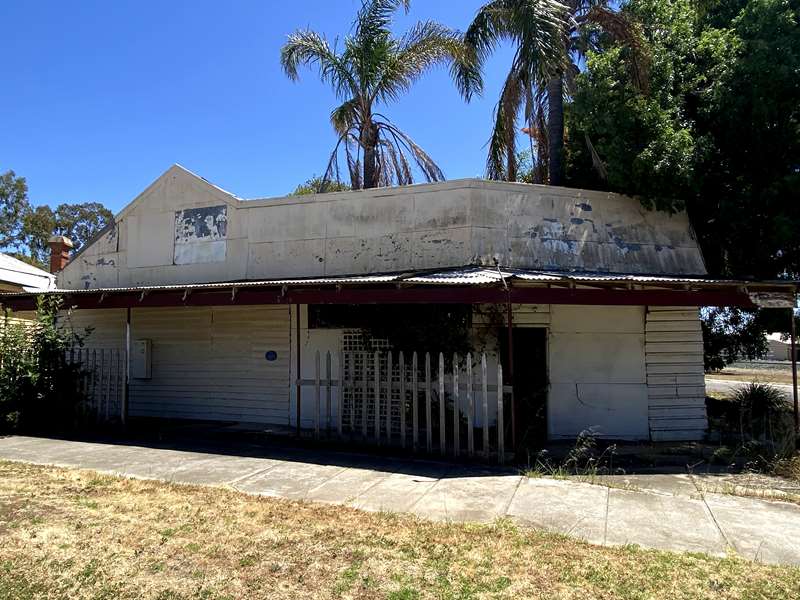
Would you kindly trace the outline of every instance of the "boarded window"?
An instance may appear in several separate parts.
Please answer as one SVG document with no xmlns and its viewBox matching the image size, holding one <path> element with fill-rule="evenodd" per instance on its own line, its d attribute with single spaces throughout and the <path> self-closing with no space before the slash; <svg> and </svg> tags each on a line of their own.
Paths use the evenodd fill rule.
<svg viewBox="0 0 800 600">
<path fill-rule="evenodd" d="M 175 237 L 174 264 L 190 264 L 220 262 L 224 261 L 226 256 L 227 218 L 227 205 L 187 209 L 175 212 Z"/>
</svg>

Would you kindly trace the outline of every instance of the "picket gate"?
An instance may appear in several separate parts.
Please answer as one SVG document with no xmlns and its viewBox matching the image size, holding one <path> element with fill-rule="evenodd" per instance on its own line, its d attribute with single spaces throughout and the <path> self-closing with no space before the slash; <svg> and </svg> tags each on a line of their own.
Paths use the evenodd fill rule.
<svg viewBox="0 0 800 600">
<path fill-rule="evenodd" d="M 486 353 L 446 356 L 442 354 L 384 351 L 342 351 L 338 353 L 338 372 L 334 378 L 331 352 L 314 352 L 314 378 L 296 381 L 300 393 L 301 423 L 307 424 L 310 418 L 313 425 L 307 428 L 316 439 L 338 439 L 352 443 L 378 446 L 382 445 L 456 458 L 463 456 L 502 463 L 506 460 L 507 440 L 510 436 L 508 412 L 513 400 L 513 389 L 503 384 L 503 371 L 500 363 L 489 369 Z M 309 396 L 313 402 L 309 412 Z"/>
</svg>

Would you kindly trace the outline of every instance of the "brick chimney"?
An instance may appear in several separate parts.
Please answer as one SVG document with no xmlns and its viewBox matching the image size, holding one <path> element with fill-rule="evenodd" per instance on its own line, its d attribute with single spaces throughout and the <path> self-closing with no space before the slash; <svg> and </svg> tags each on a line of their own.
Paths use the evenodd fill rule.
<svg viewBox="0 0 800 600">
<path fill-rule="evenodd" d="M 51 236 L 47 243 L 51 250 L 50 259 L 50 272 L 55 273 L 63 269 L 69 261 L 69 254 L 74 245 L 70 239 L 64 236 Z"/>
</svg>

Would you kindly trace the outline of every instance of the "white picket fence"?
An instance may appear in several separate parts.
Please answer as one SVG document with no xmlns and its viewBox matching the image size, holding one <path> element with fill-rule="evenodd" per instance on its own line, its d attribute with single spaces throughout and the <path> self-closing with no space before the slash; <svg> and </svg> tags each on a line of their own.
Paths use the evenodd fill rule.
<svg viewBox="0 0 800 600">
<path fill-rule="evenodd" d="M 454 354 L 447 366 L 443 352 L 433 362 L 429 352 L 420 359 L 416 351 L 408 358 L 404 352 L 379 351 L 371 352 L 339 352 L 336 378 L 332 372 L 332 354 L 316 351 L 314 357 L 314 378 L 297 380 L 301 407 L 307 407 L 300 422 L 312 421 L 314 438 L 333 437 L 357 443 L 395 446 L 417 452 L 438 453 L 443 456 L 479 456 L 486 460 L 494 459 L 501 463 L 505 461 L 508 435 L 506 414 L 512 403 L 512 387 L 503 385 L 502 366 L 498 363 L 493 374 L 489 372 L 486 353 L 468 354 L 462 359 Z M 311 415 L 307 414 L 311 394 Z"/>
<path fill-rule="evenodd" d="M 85 411 L 97 422 L 112 422 L 124 420 L 126 357 L 125 350 L 121 348 L 99 349 L 81 348 L 72 350 L 67 357 L 72 364 L 79 364 L 83 375 L 80 382 L 80 391 L 85 399 Z"/>
</svg>

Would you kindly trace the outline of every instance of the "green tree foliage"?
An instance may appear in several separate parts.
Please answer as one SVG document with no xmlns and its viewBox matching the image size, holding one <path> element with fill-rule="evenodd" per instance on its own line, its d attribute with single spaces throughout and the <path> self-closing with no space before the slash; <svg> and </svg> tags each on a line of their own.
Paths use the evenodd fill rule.
<svg viewBox="0 0 800 600">
<path fill-rule="evenodd" d="M 16 176 L 14 171 L 10 170 L 0 174 L 0 250 L 6 249 L 17 241 L 22 225 L 22 217 L 30 208 L 27 196 L 27 184 L 25 178 Z"/>
<path fill-rule="evenodd" d="M 723 276 L 770 278 L 800 274 L 800 102 L 800 0 L 736 0 L 696 2 L 692 0 L 628 0 L 621 11 L 639 23 L 651 62 L 648 93 L 639 90 L 623 59 L 629 49 L 606 37 L 599 51 L 589 51 L 586 71 L 578 77 L 577 92 L 569 113 L 570 140 L 568 151 L 570 185 L 609 189 L 639 196 L 644 202 L 666 210 L 687 209 L 701 243 L 710 273 Z M 583 143 L 586 134 L 607 170 L 607 178 L 602 181 L 591 167 L 592 158 Z"/>
<path fill-rule="evenodd" d="M 704 344 L 704 362 L 706 371 L 719 371 L 729 364 L 737 360 L 752 360 L 763 357 L 767 350 L 767 341 L 764 335 L 764 322 L 760 313 L 752 313 L 733 308 L 714 308 L 705 308 L 701 313 Z"/>
<path fill-rule="evenodd" d="M 303 183 L 298 185 L 290 195 L 294 196 L 309 195 L 327 192 L 334 192 L 347 191 L 351 189 L 349 185 L 339 181 L 330 181 L 326 182 L 321 176 L 314 175 Z"/>
<path fill-rule="evenodd" d="M 569 7 L 554 0 L 493 0 L 480 7 L 464 35 L 464 42 L 473 59 L 459 64 L 455 70 L 457 87 L 467 101 L 483 90 L 482 72 L 486 61 L 501 42 L 510 42 L 516 49 L 495 110 L 495 121 L 489 143 L 487 162 L 487 176 L 491 179 L 502 179 L 512 181 L 517 179 L 516 143 L 518 115 L 523 112 L 531 137 L 542 148 L 548 148 L 546 128 L 562 115 L 554 113 L 563 109 L 562 100 L 563 90 L 561 86 L 549 107 L 550 113 L 546 124 L 544 104 L 548 83 L 554 77 L 559 82 L 568 64 Z M 557 125 L 563 128 L 563 120 Z"/>
<path fill-rule="evenodd" d="M 624 61 L 630 50 L 609 37 L 601 37 L 599 47 L 587 54 L 587 69 L 578 76 L 576 93 L 568 114 L 568 178 L 570 185 L 617 191 L 641 197 L 644 204 L 669 211 L 687 209 L 703 250 L 709 272 L 717 276 L 769 279 L 800 276 L 800 31 L 800 0 L 629 0 L 622 5 L 622 13 L 640 24 L 645 47 L 650 58 L 648 90 L 641 90 Z M 764 354 L 763 332 L 788 330 L 789 318 L 771 316 L 772 310 L 749 313 L 734 309 L 704 311 L 704 326 L 707 369 L 718 369 L 738 357 L 756 358 Z M 606 177 L 601 179 L 591 164 L 602 160 Z M 596 156 L 591 156 L 583 138 L 591 139 Z"/>
<path fill-rule="evenodd" d="M 489 143 L 487 175 L 490 179 L 519 180 L 516 148 L 517 120 L 521 113 L 527 126 L 521 131 L 528 135 L 534 182 L 564 185 L 564 97 L 573 94 L 576 74 L 587 52 L 598 47 L 597 39 L 600 34 L 625 46 L 627 51 L 623 65 L 628 69 L 638 88 L 646 88 L 648 59 L 643 50 L 638 29 L 626 14 L 616 11 L 611 0 L 491 0 L 480 8 L 464 36 L 465 45 L 474 55 L 474 60 L 464 62 L 458 67 L 456 81 L 465 99 L 482 90 L 481 71 L 485 61 L 501 40 L 513 44 L 515 53 L 495 111 L 495 123 Z"/>
<path fill-rule="evenodd" d="M 0 175 L 0 251 L 6 251 L 19 258 L 44 269 L 48 263 L 49 251 L 47 240 L 53 235 L 64 235 L 72 240 L 76 252 L 113 220 L 113 214 L 100 203 L 92 202 L 75 204 L 61 203 L 54 209 L 46 205 L 32 207 L 27 196 L 27 183 L 24 177 L 17 176 L 10 170 Z"/>
<path fill-rule="evenodd" d="M 82 346 L 85 336 L 71 330 L 58 327 L 57 316 L 61 306 L 61 299 L 51 296 L 42 296 L 38 301 L 37 317 L 35 321 L 12 320 L 9 314 L 0 317 L 0 432 L 17 430 L 34 431 L 65 431 L 77 425 L 82 397 L 80 392 L 82 373 L 79 365 L 70 363 L 67 358 L 72 350 Z"/>
<path fill-rule="evenodd" d="M 42 265 L 46 264 L 49 254 L 47 243 L 48 238 L 53 235 L 64 235 L 73 242 L 75 251 L 80 249 L 113 220 L 113 213 L 97 201 L 77 204 L 59 204 L 54 211 L 49 206 L 43 205 L 27 211 L 23 218 L 22 230 L 19 240 L 29 256 Z"/>
<path fill-rule="evenodd" d="M 323 183 L 334 180 L 341 181 L 338 161 L 340 152 L 344 152 L 351 188 L 356 189 L 412 183 L 414 166 L 428 182 L 441 180 L 445 177 L 431 157 L 408 136 L 377 110 L 380 105 L 387 105 L 409 91 L 415 82 L 434 66 L 448 64 L 463 58 L 462 45 L 456 32 L 432 21 L 419 22 L 400 38 L 394 37 L 391 28 L 394 13 L 401 8 L 408 11 L 410 0 L 364 0 L 353 24 L 352 33 L 345 38 L 341 48 L 330 44 L 324 35 L 310 30 L 298 30 L 291 34 L 281 51 L 281 65 L 289 79 L 298 80 L 301 66 L 318 67 L 321 81 L 329 84 L 342 104 L 331 112 L 331 122 L 338 138 L 323 178 Z"/>
</svg>

